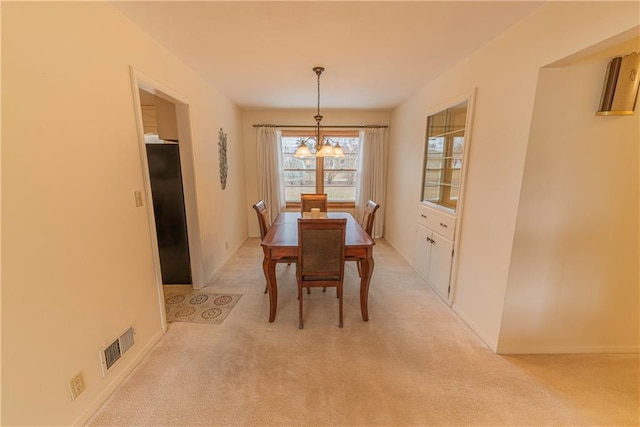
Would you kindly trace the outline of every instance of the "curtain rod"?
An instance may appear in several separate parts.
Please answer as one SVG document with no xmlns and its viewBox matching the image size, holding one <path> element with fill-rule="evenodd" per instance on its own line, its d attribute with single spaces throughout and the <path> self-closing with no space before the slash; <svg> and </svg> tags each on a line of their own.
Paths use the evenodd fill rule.
<svg viewBox="0 0 640 427">
<path fill-rule="evenodd" d="M 334 126 L 328 125 L 320 125 L 319 128 L 388 128 L 388 125 L 332 125 Z M 289 128 L 316 128 L 316 125 L 292 125 L 270 124 L 254 124 L 253 127 L 266 127 Z"/>
</svg>

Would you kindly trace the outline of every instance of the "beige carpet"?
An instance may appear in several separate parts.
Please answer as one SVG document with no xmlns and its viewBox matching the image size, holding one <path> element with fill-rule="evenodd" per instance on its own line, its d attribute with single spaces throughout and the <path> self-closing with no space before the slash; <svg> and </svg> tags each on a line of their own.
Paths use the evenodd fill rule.
<svg viewBox="0 0 640 427">
<path fill-rule="evenodd" d="M 294 266 L 278 265 L 279 291 L 278 317 L 274 323 L 268 323 L 268 297 L 264 292 L 259 239 L 249 239 L 210 286 L 212 292 L 243 294 L 230 316 L 216 328 L 194 323 L 171 323 L 166 335 L 95 415 L 87 425 L 133 426 L 472 426 L 640 426 L 638 381 L 639 363 L 638 355 L 593 355 L 499 356 L 488 350 L 473 332 L 449 309 L 383 240 L 375 246 L 376 263 L 369 300 L 370 322 L 362 322 L 358 299 L 357 273 L 354 263 L 348 263 L 345 293 L 345 328 L 338 328 L 338 303 L 334 292 L 315 290 L 305 297 L 305 329 L 299 331 Z"/>
<path fill-rule="evenodd" d="M 175 322 L 189 322 L 211 324 L 221 324 L 228 315 L 239 300 L 241 295 L 226 293 L 222 294 L 218 293 L 213 293 L 206 290 L 195 290 L 189 285 L 163 285 L 165 305 L 165 310 L 168 323 Z"/>
</svg>

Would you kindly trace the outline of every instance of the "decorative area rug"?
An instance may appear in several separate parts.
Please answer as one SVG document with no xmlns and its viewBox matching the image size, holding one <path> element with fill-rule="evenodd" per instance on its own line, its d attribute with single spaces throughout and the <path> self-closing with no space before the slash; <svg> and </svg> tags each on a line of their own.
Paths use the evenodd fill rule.
<svg viewBox="0 0 640 427">
<path fill-rule="evenodd" d="M 164 286 L 164 296 L 167 319 L 167 322 L 189 322 L 211 324 L 221 324 L 242 296 L 237 294 L 225 294 L 212 293 L 201 290 L 195 290 L 190 286 Z"/>
</svg>

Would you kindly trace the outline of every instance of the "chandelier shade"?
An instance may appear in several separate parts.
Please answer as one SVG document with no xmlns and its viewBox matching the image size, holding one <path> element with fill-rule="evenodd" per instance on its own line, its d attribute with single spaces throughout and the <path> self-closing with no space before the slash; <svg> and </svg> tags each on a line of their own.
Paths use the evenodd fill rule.
<svg viewBox="0 0 640 427">
<path fill-rule="evenodd" d="M 336 145 L 333 148 L 333 152 L 335 157 L 345 157 L 344 152 L 342 148 L 339 143 L 339 142 L 336 141 Z"/>
<path fill-rule="evenodd" d="M 306 143 L 307 140 L 300 140 L 300 142 L 294 155 L 294 157 L 301 158 L 311 157 L 313 155 L 312 154 Z"/>
</svg>

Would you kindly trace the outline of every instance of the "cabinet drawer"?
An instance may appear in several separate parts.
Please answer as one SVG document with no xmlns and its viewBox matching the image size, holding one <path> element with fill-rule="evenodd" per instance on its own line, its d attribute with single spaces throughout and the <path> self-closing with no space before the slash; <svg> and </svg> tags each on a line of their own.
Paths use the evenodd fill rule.
<svg viewBox="0 0 640 427">
<path fill-rule="evenodd" d="M 454 239 L 456 220 L 456 216 L 434 209 L 430 208 L 420 203 L 418 210 L 418 216 L 417 223 L 433 231 L 450 240 Z"/>
</svg>

